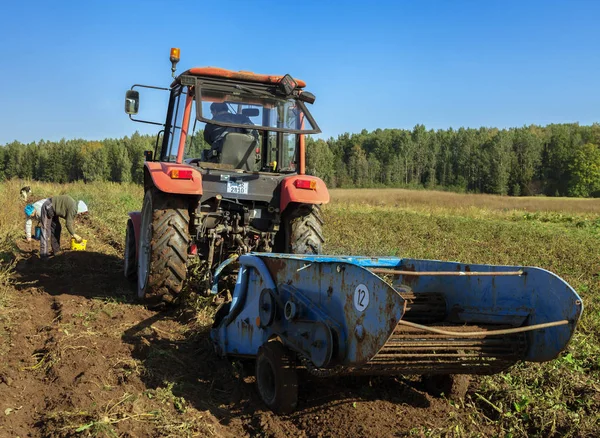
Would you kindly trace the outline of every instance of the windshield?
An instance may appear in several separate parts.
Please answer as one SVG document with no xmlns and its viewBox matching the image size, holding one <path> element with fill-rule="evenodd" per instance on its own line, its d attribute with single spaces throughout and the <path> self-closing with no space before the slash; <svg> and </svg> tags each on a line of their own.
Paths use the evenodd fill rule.
<svg viewBox="0 0 600 438">
<path fill-rule="evenodd" d="M 197 120 L 224 126 L 254 125 L 257 130 L 279 131 L 289 133 L 319 133 L 319 129 L 303 103 L 292 97 L 279 97 L 265 90 L 250 88 L 241 85 L 218 88 L 214 89 L 203 86 L 195 96 L 201 100 L 197 104 Z"/>
<path fill-rule="evenodd" d="M 201 163 L 215 163 L 237 169 L 242 169 L 253 172 L 288 173 L 297 173 L 299 164 L 299 146 L 301 142 L 301 135 L 294 132 L 278 131 L 271 128 L 267 130 L 260 124 L 263 120 L 270 122 L 269 114 L 277 115 L 276 109 L 256 105 L 230 102 L 203 102 L 210 112 L 210 106 L 214 104 L 213 110 L 220 111 L 207 123 L 201 120 L 196 110 L 203 105 L 193 105 L 193 100 L 197 98 L 197 93 L 189 95 L 182 86 L 172 89 L 170 101 L 169 118 L 165 125 L 168 129 L 161 151 L 160 161 L 176 161 L 180 159 L 188 164 Z M 280 125 L 292 130 L 295 120 L 284 120 Z M 226 141 L 231 133 L 245 134 L 244 138 L 235 138 L 230 142 Z M 248 155 L 244 154 L 230 153 L 240 148 L 247 148 Z M 284 103 L 281 107 L 286 108 L 287 99 L 280 99 Z M 241 127 L 229 127 L 243 121 Z M 300 123 L 305 116 L 298 116 Z M 279 122 L 275 116 L 274 121 Z M 294 103 L 290 98 L 289 103 Z"/>
</svg>

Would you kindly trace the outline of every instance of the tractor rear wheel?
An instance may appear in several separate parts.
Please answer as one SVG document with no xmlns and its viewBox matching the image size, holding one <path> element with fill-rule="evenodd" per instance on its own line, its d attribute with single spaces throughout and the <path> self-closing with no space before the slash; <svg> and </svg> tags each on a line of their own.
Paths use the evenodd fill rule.
<svg viewBox="0 0 600 438">
<path fill-rule="evenodd" d="M 136 245 L 134 228 L 133 223 L 130 218 L 127 223 L 125 243 L 124 256 L 124 274 L 127 279 L 131 281 L 135 281 L 137 277 L 136 252 Z"/>
<path fill-rule="evenodd" d="M 324 237 L 322 232 L 323 220 L 319 205 L 302 204 L 292 207 L 291 211 L 285 213 L 283 217 L 283 240 L 282 244 L 283 248 L 280 246 L 278 250 L 285 253 L 298 254 L 321 254 L 324 241 Z"/>
<path fill-rule="evenodd" d="M 163 306 L 173 303 L 181 291 L 187 275 L 187 255 L 190 242 L 188 205 L 184 197 L 164 193 L 153 188 L 146 191 L 143 203 L 138 251 L 138 298 L 142 299 L 151 307 Z"/>
<path fill-rule="evenodd" d="M 297 374 L 293 360 L 289 353 L 280 341 L 272 341 L 264 344 L 259 348 L 256 363 L 256 381 L 259 394 L 262 399 L 269 409 L 278 414 L 285 414 L 290 413 L 296 408 L 298 399 L 298 381 Z"/>
</svg>

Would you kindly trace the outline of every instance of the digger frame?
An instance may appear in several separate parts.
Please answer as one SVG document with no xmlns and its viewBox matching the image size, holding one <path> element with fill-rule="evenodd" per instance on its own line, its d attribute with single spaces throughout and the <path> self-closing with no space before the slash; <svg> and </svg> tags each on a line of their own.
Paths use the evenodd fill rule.
<svg viewBox="0 0 600 438">
<path fill-rule="evenodd" d="M 475 265 L 429 260 L 375 257 L 311 256 L 251 253 L 239 258 L 240 266 L 232 302 L 219 310 L 211 335 L 218 353 L 224 356 L 255 359 L 258 390 L 268 407 L 280 413 L 292 412 L 297 402 L 297 367 L 302 367 L 319 377 L 335 374 L 389 375 L 408 374 L 449 376 L 457 374 L 492 374 L 500 372 L 520 361 L 544 362 L 555 358 L 565 349 L 573 334 L 583 308 L 581 299 L 572 287 L 554 273 L 534 267 Z M 228 262 L 218 270 L 214 280 L 214 292 L 218 292 L 219 274 Z"/>
</svg>

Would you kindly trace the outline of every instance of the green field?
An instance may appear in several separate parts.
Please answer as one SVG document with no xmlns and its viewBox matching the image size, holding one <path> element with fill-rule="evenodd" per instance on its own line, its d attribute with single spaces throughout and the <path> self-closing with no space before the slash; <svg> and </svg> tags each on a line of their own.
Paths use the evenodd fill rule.
<svg viewBox="0 0 600 438">
<path fill-rule="evenodd" d="M 485 195 L 462 195 L 451 193 L 386 189 L 382 190 L 333 190 L 331 203 L 324 207 L 326 244 L 325 251 L 330 254 L 383 255 L 479 263 L 537 266 L 550 270 L 568 281 L 583 298 L 585 309 L 576 333 L 568 349 L 557 360 L 542 364 L 521 364 L 500 375 L 475 378 L 457 417 L 448 430 L 432 430 L 415 425 L 415 435 L 484 435 L 476 425 L 493 426 L 500 436 L 597 436 L 600 423 L 600 201 L 562 198 L 514 198 Z M 142 188 L 136 185 L 105 184 L 87 184 L 58 185 L 31 183 L 35 199 L 65 192 L 87 202 L 96 226 L 83 237 L 89 240 L 88 249 L 120 256 L 125 230 L 126 212 L 141 208 Z M 6 323 L 18 306 L 15 290 L 11 288 L 11 271 L 15 241 L 23 237 L 22 205 L 18 201 L 19 181 L 0 184 L 0 201 L 5 207 L 0 214 L 0 318 Z"/>
</svg>

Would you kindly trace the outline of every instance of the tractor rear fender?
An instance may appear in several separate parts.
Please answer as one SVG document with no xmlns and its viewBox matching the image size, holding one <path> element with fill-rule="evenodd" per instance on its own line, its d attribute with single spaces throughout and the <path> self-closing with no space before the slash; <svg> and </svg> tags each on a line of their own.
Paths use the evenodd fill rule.
<svg viewBox="0 0 600 438">
<path fill-rule="evenodd" d="M 129 212 L 128 215 L 133 224 L 135 241 L 136 255 L 136 262 L 138 258 L 138 247 L 137 243 L 139 242 L 140 229 L 141 225 L 141 212 L 139 211 L 135 211 L 133 212 Z"/>
<path fill-rule="evenodd" d="M 152 185 L 162 192 L 168 193 L 188 195 L 202 195 L 202 177 L 200 172 L 190 165 L 166 162 L 145 162 L 145 184 L 147 189 L 151 179 Z"/>
<path fill-rule="evenodd" d="M 324 182 L 318 177 L 306 175 L 293 175 L 282 180 L 281 185 L 280 210 L 282 213 L 290 203 L 313 204 L 321 205 L 329 203 L 330 198 L 328 190 Z M 310 188 L 311 183 L 314 188 Z"/>
</svg>

